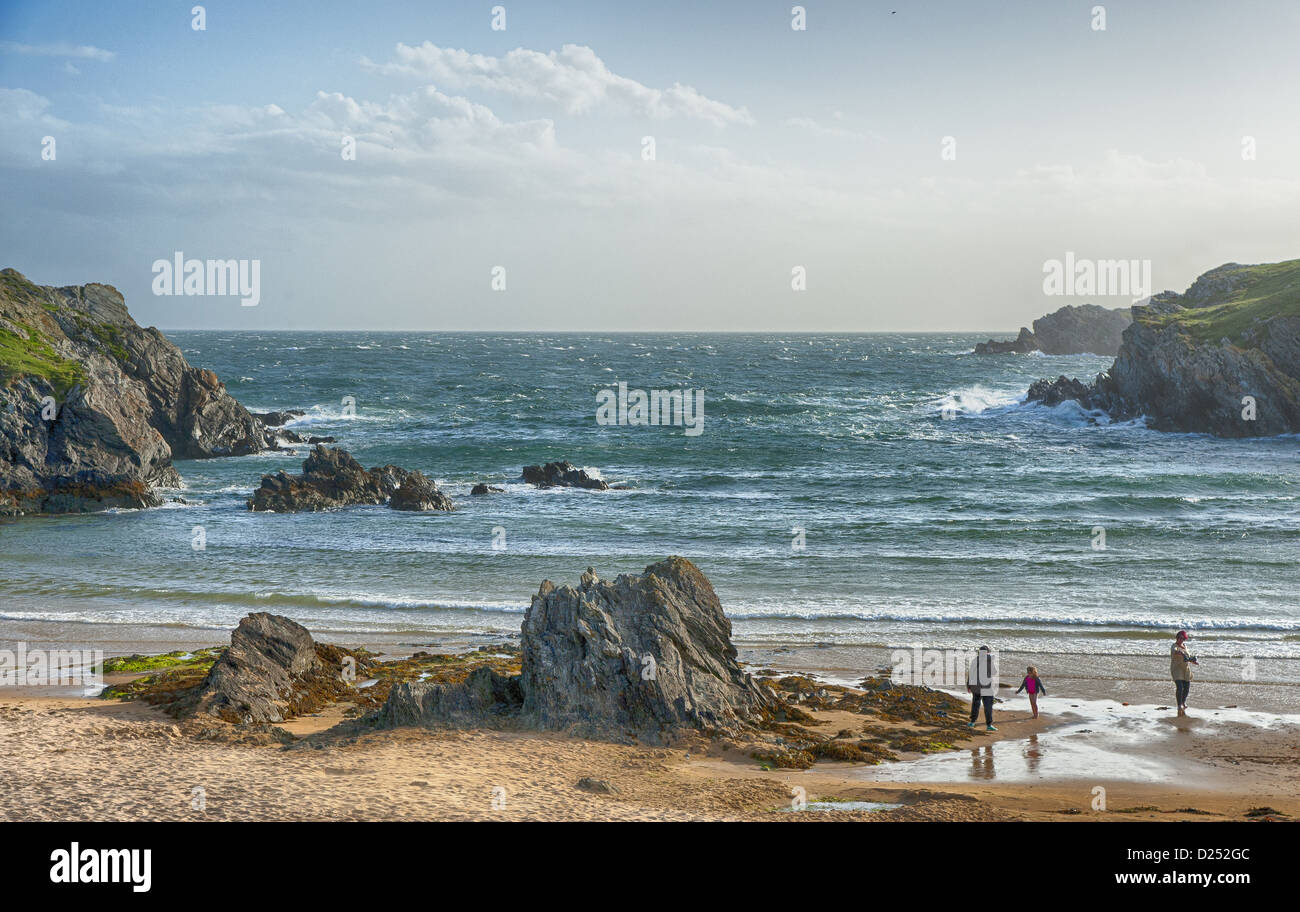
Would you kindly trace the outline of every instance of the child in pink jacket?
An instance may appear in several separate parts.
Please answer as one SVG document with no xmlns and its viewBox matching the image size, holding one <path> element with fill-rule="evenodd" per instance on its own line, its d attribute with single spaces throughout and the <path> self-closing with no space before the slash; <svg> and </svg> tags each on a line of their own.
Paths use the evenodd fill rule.
<svg viewBox="0 0 1300 912">
<path fill-rule="evenodd" d="M 1038 672 L 1035 666 L 1028 666 L 1027 673 L 1016 693 L 1018 694 L 1022 691 L 1027 691 L 1034 719 L 1038 719 L 1038 694 L 1046 695 L 1046 691 L 1041 680 L 1038 676 Z"/>
</svg>

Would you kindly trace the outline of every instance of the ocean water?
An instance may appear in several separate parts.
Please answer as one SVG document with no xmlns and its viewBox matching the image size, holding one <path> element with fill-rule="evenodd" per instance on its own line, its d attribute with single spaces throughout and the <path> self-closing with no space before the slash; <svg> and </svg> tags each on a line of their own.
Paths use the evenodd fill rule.
<svg viewBox="0 0 1300 912">
<path fill-rule="evenodd" d="M 179 463 L 186 504 L 100 515 L 26 518 L 0 525 L 0 624 L 86 625 L 165 628 L 181 639 L 220 641 L 241 616 L 256 609 L 286 614 L 334 640 L 420 643 L 514 633 L 542 578 L 571 583 L 590 565 L 602 576 L 635 571 L 671 553 L 689 557 L 711 578 L 742 642 L 963 648 L 992 640 L 1002 649 L 1106 656 L 1164 654 L 1173 629 L 1191 628 L 1201 656 L 1300 660 L 1300 442 L 1293 437 L 1234 441 L 1150 431 L 1137 421 L 1114 426 L 1069 404 L 1053 409 L 1022 404 L 1030 380 L 1062 373 L 1088 377 L 1110 365 L 1103 357 L 975 356 L 967 353 L 985 334 L 850 335 L 291 333 L 173 332 L 191 363 L 216 370 L 236 397 L 253 410 L 305 408 L 294 431 L 333 436 L 367 466 L 391 463 L 426 472 L 456 500 L 456 512 L 412 515 L 372 506 L 303 516 L 250 513 L 244 503 L 264 472 L 298 470 L 306 451 Z M 598 391 L 623 382 L 633 389 L 704 389 L 704 432 L 692 438 L 680 427 L 601 427 L 595 418 Z M 517 481 L 522 465 L 563 458 L 597 470 L 621 491 L 536 490 Z M 505 494 L 469 497 L 478 481 L 501 484 Z M 203 551 L 191 546 L 198 525 L 207 539 Z"/>
</svg>

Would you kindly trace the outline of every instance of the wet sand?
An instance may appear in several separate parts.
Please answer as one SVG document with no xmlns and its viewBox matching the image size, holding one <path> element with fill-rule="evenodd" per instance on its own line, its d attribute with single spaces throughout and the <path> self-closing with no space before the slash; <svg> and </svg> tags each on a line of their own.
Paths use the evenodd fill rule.
<svg viewBox="0 0 1300 912">
<path fill-rule="evenodd" d="M 1066 652 L 1053 655 L 1000 652 L 1003 685 L 1000 697 L 1010 696 L 1019 685 L 1028 665 L 1036 665 L 1049 693 L 1043 708 L 1056 712 L 1080 700 L 1111 700 L 1118 703 L 1164 705 L 1175 700 L 1167 653 L 1148 655 L 1076 655 Z M 1300 715 L 1300 662 L 1284 659 L 1259 659 L 1247 670 L 1241 658 L 1206 658 L 1195 669 L 1190 704 L 1193 709 L 1218 710 L 1231 707 L 1265 713 Z M 891 668 L 891 650 L 875 647 L 833 645 L 797 646 L 775 643 L 739 643 L 740 660 L 752 666 L 796 673 L 814 672 L 832 682 L 852 686 L 866 676 Z"/>
</svg>

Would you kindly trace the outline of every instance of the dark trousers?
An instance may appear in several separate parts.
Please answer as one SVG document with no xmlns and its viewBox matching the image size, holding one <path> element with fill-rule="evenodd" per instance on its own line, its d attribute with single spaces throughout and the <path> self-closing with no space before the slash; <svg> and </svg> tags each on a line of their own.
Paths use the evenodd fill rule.
<svg viewBox="0 0 1300 912">
<path fill-rule="evenodd" d="M 982 702 L 986 725 L 992 725 L 992 717 L 994 700 L 994 696 L 985 696 L 981 697 L 977 692 L 972 697 L 970 720 L 972 724 L 976 722 L 979 715 L 980 707 Z"/>
<path fill-rule="evenodd" d="M 1177 706 L 1185 706 L 1187 701 L 1191 682 L 1188 680 L 1175 680 L 1177 699 Z"/>
</svg>

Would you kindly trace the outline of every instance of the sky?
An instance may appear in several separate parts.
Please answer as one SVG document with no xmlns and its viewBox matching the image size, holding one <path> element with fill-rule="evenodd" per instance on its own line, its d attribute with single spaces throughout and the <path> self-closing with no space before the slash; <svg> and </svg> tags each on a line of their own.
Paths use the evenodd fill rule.
<svg viewBox="0 0 1300 912">
<path fill-rule="evenodd" d="M 192 3 L 0 0 L 0 261 L 42 284 L 115 284 L 138 321 L 159 328 L 540 331 L 1011 331 L 1068 302 L 1126 306 L 1132 295 L 1049 296 L 1044 290 L 1044 263 L 1065 257 L 1149 261 L 1154 288 L 1180 290 L 1220 263 L 1300 258 L 1300 4 L 1292 0 L 1075 2 L 1071 0 L 806 2 L 800 30 L 788 0 L 610 2 L 209 2 L 197 31 Z M 155 261 L 184 258 L 258 261 L 260 300 L 245 308 L 237 295 L 155 295 Z"/>
</svg>

